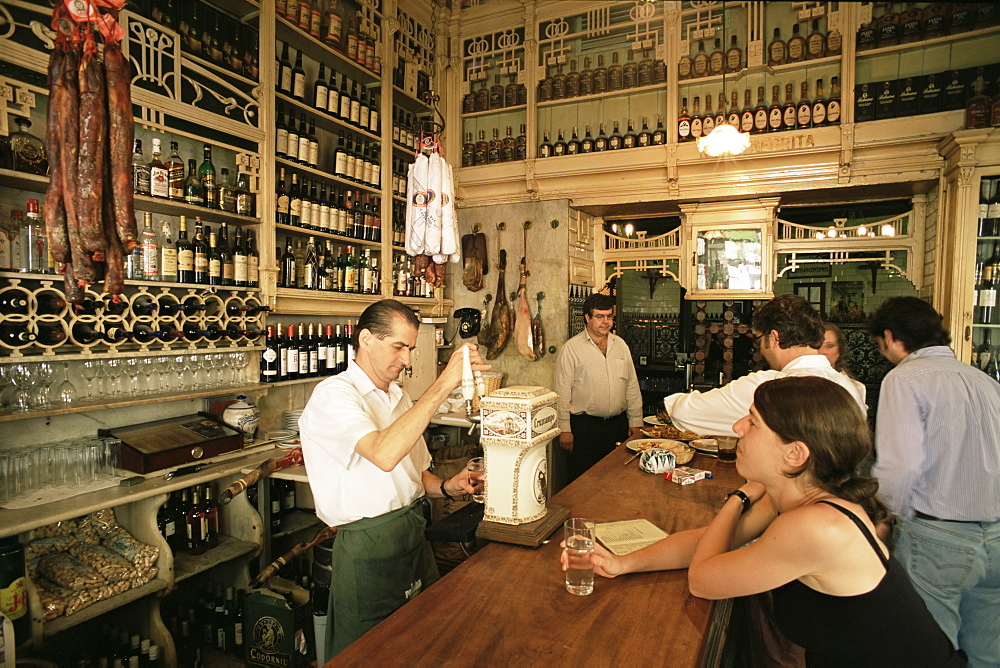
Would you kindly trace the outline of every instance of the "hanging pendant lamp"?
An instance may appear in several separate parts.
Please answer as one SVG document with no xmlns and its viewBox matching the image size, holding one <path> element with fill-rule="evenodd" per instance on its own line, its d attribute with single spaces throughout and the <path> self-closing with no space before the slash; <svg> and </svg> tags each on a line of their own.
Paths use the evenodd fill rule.
<svg viewBox="0 0 1000 668">
<path fill-rule="evenodd" d="M 748 133 L 743 133 L 727 123 L 720 123 L 706 136 L 697 138 L 697 146 L 700 153 L 710 157 L 734 156 L 742 154 L 750 147 L 750 137 Z M 723 1 L 722 9 L 723 43 L 726 44 L 726 5 Z M 726 99 L 726 68 L 723 67 L 723 85 L 724 99 Z"/>
</svg>

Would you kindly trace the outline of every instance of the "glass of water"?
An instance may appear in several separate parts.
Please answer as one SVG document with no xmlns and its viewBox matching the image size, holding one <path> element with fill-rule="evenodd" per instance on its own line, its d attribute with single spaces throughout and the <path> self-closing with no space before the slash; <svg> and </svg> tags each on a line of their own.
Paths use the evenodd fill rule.
<svg viewBox="0 0 1000 668">
<path fill-rule="evenodd" d="M 595 522 L 582 518 L 569 518 L 564 523 L 564 534 L 568 566 L 565 572 L 565 583 L 567 591 L 576 595 L 588 595 L 593 592 L 594 584 L 594 569 L 591 557 L 594 551 L 595 529 Z"/>
<path fill-rule="evenodd" d="M 477 492 L 472 494 L 473 501 L 480 503 L 485 503 L 485 497 L 484 487 L 485 481 L 485 460 L 482 456 L 468 460 L 467 468 L 470 473 L 469 477 L 469 481 L 475 488 Z"/>
</svg>

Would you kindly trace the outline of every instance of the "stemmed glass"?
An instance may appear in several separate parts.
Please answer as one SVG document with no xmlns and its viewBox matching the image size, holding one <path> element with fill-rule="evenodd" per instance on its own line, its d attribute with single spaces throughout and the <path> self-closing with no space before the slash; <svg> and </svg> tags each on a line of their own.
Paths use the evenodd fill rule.
<svg viewBox="0 0 1000 668">
<path fill-rule="evenodd" d="M 10 406 L 13 394 L 16 390 L 16 386 L 12 379 L 12 365 L 0 365 L 0 410 Z"/>
<path fill-rule="evenodd" d="M 163 391 L 167 390 L 172 382 L 168 377 L 170 369 L 170 358 L 166 356 L 160 356 L 153 358 L 149 358 L 151 373 L 155 373 L 159 375 L 159 383 L 150 382 L 150 394 L 155 394 L 158 390 Z M 152 374 L 149 378 L 152 379 Z"/>
<path fill-rule="evenodd" d="M 133 396 L 144 394 L 145 390 L 140 388 L 139 380 L 139 376 L 141 369 L 140 358 L 136 357 L 130 357 L 122 360 L 125 374 L 129 377 L 129 393 Z"/>
<path fill-rule="evenodd" d="M 64 406 L 69 405 L 76 401 L 77 397 L 77 391 L 74 385 L 68 379 L 69 362 L 63 362 L 63 380 L 56 388 L 54 396 L 56 403 Z"/>
<path fill-rule="evenodd" d="M 34 394 L 32 401 L 34 407 L 40 409 L 49 407 L 54 405 L 51 395 L 51 386 L 53 382 L 55 371 L 52 365 L 47 362 L 40 362 L 35 365 L 35 381 Z"/>
<path fill-rule="evenodd" d="M 15 412 L 21 413 L 30 411 L 33 407 L 29 390 L 36 380 L 32 364 L 21 363 L 15 365 L 11 371 L 11 380 L 16 388 L 11 398 L 11 406 Z"/>
<path fill-rule="evenodd" d="M 187 389 L 187 385 L 184 373 L 188 369 L 187 356 L 183 355 L 177 355 L 170 360 L 170 367 L 176 375 L 176 390 Z"/>
<path fill-rule="evenodd" d="M 85 360 L 81 366 L 80 373 L 86 381 L 87 387 L 87 391 L 86 400 L 91 400 L 94 396 L 94 379 L 98 376 L 99 370 L 99 365 L 97 361 L 93 360 Z"/>
<path fill-rule="evenodd" d="M 107 378 L 107 390 L 106 394 L 110 397 L 116 397 L 123 394 L 121 383 L 121 376 L 124 370 L 122 360 L 115 358 L 110 358 L 105 360 L 102 366 Z"/>
</svg>

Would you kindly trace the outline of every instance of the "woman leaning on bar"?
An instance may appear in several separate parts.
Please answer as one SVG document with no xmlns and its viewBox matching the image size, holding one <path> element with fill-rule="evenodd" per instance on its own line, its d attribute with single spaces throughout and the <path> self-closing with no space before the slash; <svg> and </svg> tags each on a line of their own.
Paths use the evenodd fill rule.
<svg viewBox="0 0 1000 668">
<path fill-rule="evenodd" d="M 775 623 L 788 639 L 804 648 L 809 666 L 960 666 L 966 663 L 937 625 L 901 567 L 875 535 L 875 525 L 888 520 L 889 512 L 876 495 L 878 481 L 861 475 L 857 468 L 872 448 L 870 431 L 857 404 L 843 388 L 824 378 L 803 376 L 775 379 L 758 386 L 749 414 L 733 426 L 740 438 L 736 467 L 749 482 L 729 494 L 719 513 L 707 527 L 673 534 L 653 545 L 625 556 L 615 556 L 597 544 L 592 558 L 596 573 L 609 578 L 633 572 L 688 568 L 690 593 L 701 598 L 720 599 L 772 592 Z"/>
</svg>

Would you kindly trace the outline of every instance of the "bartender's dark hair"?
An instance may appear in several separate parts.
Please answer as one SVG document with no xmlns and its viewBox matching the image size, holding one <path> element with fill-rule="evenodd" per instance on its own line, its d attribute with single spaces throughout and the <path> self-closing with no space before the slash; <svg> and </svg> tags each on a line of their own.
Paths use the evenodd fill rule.
<svg viewBox="0 0 1000 668">
<path fill-rule="evenodd" d="M 901 341 L 908 353 L 930 346 L 945 346 L 951 343 L 950 333 L 943 327 L 943 316 L 939 313 L 927 302 L 917 297 L 908 296 L 890 298 L 884 301 L 880 307 L 868 317 L 867 330 L 871 336 L 883 338 L 886 330 L 891 332 L 894 339 Z"/>
<path fill-rule="evenodd" d="M 358 350 L 360 332 L 364 329 L 371 331 L 377 338 L 384 339 L 392 333 L 394 320 L 399 317 L 415 328 L 419 328 L 420 323 L 412 309 L 399 301 L 392 299 L 383 299 L 368 306 L 362 313 L 359 319 L 351 342 L 354 349 Z"/>
<path fill-rule="evenodd" d="M 595 310 L 607 310 L 615 308 L 615 299 L 611 296 L 599 293 L 593 293 L 585 299 L 583 306 L 583 311 L 585 315 L 592 317 Z"/>
<path fill-rule="evenodd" d="M 872 436 L 863 412 L 847 390 L 830 380 L 815 376 L 788 376 L 763 383 L 755 391 L 754 406 L 766 425 L 787 443 L 800 441 L 808 447 L 810 454 L 807 463 L 797 470 L 786 473 L 787 477 L 797 477 L 808 472 L 819 487 L 841 498 L 861 505 L 874 523 L 886 522 L 892 514 L 877 495 L 879 484 L 877 479 L 863 474 L 859 467 L 872 451 Z"/>
<path fill-rule="evenodd" d="M 766 335 L 775 329 L 779 335 L 779 347 L 785 349 L 795 346 L 807 346 L 817 350 L 821 347 L 825 331 L 821 315 L 801 296 L 789 294 L 779 296 L 763 304 L 754 311 L 751 322 L 752 330 Z"/>
</svg>

